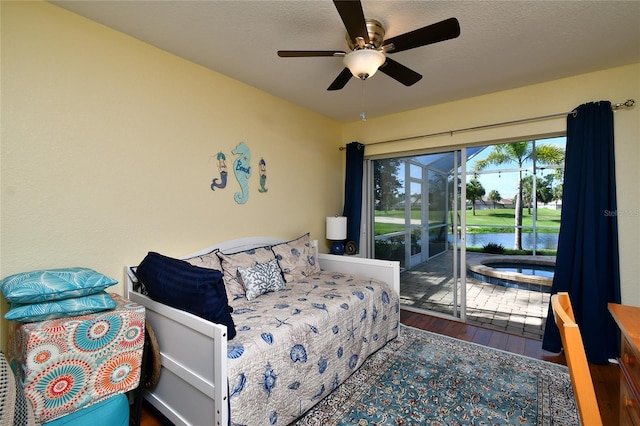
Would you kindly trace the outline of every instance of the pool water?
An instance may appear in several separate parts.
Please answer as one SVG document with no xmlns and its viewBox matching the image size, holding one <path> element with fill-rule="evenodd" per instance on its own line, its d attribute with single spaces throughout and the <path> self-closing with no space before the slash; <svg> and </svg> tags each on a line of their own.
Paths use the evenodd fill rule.
<svg viewBox="0 0 640 426">
<path fill-rule="evenodd" d="M 513 272 L 530 275 L 553 278 L 554 274 L 554 266 L 538 265 L 529 263 L 493 262 L 491 263 L 486 263 L 485 265 L 500 271 L 509 272 Z"/>
</svg>

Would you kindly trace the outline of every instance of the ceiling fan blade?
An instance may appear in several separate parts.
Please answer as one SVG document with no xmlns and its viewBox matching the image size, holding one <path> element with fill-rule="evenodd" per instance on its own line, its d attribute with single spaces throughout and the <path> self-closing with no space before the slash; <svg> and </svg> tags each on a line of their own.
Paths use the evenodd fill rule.
<svg viewBox="0 0 640 426">
<path fill-rule="evenodd" d="M 342 89 L 348 82 L 351 79 L 352 75 L 351 71 L 345 67 L 335 80 L 331 84 L 328 88 L 327 91 L 333 91 Z"/>
<path fill-rule="evenodd" d="M 389 58 L 386 58 L 386 62 L 378 70 L 382 72 L 393 78 L 406 86 L 410 86 L 422 79 L 422 75 L 393 60 Z"/>
<path fill-rule="evenodd" d="M 351 40 L 355 41 L 357 37 L 363 37 L 365 44 L 370 43 L 362 6 L 360 0 L 334 0 L 334 4 L 342 20 Z"/>
<path fill-rule="evenodd" d="M 277 53 L 279 57 L 344 57 L 347 52 L 341 51 L 311 51 L 289 50 L 279 50 Z"/>
<path fill-rule="evenodd" d="M 391 38 L 384 41 L 383 46 L 387 46 L 385 53 L 394 53 L 419 47 L 455 38 L 460 35 L 460 27 L 457 18 L 449 18 L 449 19 L 400 35 Z"/>
</svg>

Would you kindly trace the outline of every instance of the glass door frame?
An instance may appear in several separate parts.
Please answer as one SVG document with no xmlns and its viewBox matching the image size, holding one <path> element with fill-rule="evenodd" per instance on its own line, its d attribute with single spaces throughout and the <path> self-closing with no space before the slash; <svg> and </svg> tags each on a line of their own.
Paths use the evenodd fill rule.
<svg viewBox="0 0 640 426">
<path fill-rule="evenodd" d="M 427 313 L 455 320 L 466 321 L 466 182 L 466 159 L 467 152 L 466 147 L 458 148 L 431 150 L 418 154 L 414 153 L 403 155 L 406 157 L 450 152 L 454 157 L 453 180 L 453 223 L 445 226 L 453 226 L 453 252 L 452 272 L 453 288 L 453 309 L 450 315 L 402 305 L 402 309 Z M 399 156 L 383 155 L 379 156 L 365 157 L 364 164 L 363 197 L 361 236 L 361 255 L 368 258 L 375 258 L 375 219 L 373 177 L 373 161 L 391 158 L 403 158 Z M 428 242 L 429 233 L 427 228 L 422 227 L 421 235 L 426 234 L 426 241 Z M 405 191 L 405 220 L 407 216 L 407 196 Z M 424 216 L 425 203 L 423 202 L 421 208 L 421 216 Z M 410 173 L 405 170 L 405 177 L 409 177 Z M 422 196 L 424 197 L 425 188 L 423 183 Z M 458 225 L 458 210 L 460 213 L 460 222 Z M 426 252 L 429 257 L 428 248 Z M 455 190 L 459 187 L 460 191 Z M 407 266 L 411 267 L 411 263 Z"/>
<path fill-rule="evenodd" d="M 408 160 L 405 163 L 405 222 L 411 224 L 405 230 L 405 263 L 411 268 L 429 259 L 428 240 L 428 198 L 429 184 L 428 179 L 425 179 L 425 174 L 428 174 L 428 168 L 416 162 Z M 413 227 L 412 208 L 412 198 L 414 194 L 411 190 L 414 184 L 420 185 L 420 222 L 416 228 Z M 415 230 L 419 230 L 419 239 L 416 246 L 420 247 L 420 252 L 413 254 L 413 242 L 412 237 Z M 414 177 L 413 174 L 414 167 L 420 169 L 420 177 Z"/>
<path fill-rule="evenodd" d="M 456 231 L 454 234 L 453 260 L 454 280 L 456 272 L 460 274 L 459 284 L 458 289 L 460 293 L 460 310 L 459 317 L 461 321 L 466 322 L 466 308 L 467 304 L 466 293 L 466 224 L 466 217 L 467 211 L 466 207 L 467 155 L 466 147 L 462 147 L 459 151 L 460 155 L 454 155 L 454 188 L 460 187 L 460 194 L 458 198 L 458 191 L 454 189 L 454 228 Z M 457 317 L 457 290 L 454 294 L 454 317 Z M 458 211 L 461 211 L 459 229 L 457 225 Z M 460 170 L 459 179 L 457 171 Z M 460 164 L 458 164 L 458 158 L 460 158 Z M 460 240 L 458 243 L 458 234 Z M 460 256 L 458 260 L 458 252 Z"/>
</svg>

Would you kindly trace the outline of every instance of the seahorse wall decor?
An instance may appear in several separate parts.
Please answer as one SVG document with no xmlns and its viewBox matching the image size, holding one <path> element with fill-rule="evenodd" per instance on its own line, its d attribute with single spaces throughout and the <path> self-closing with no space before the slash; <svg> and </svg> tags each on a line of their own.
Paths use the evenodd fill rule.
<svg viewBox="0 0 640 426">
<path fill-rule="evenodd" d="M 220 175 L 220 182 L 218 183 L 219 178 L 214 178 L 211 185 L 211 189 L 214 190 L 218 188 L 222 189 L 226 187 L 227 181 L 227 167 L 225 162 L 227 157 L 220 151 L 217 155 L 218 168 Z"/>
<path fill-rule="evenodd" d="M 247 202 L 249 195 L 249 186 L 248 181 L 251 175 L 251 169 L 250 162 L 251 158 L 250 151 L 244 142 L 240 142 L 232 152 L 232 154 L 239 155 L 234 162 L 233 168 L 235 176 L 240 186 L 240 190 L 234 194 L 234 200 L 239 204 L 243 204 Z"/>
<path fill-rule="evenodd" d="M 260 179 L 259 185 L 260 183 L 260 188 L 257 190 L 261 193 L 265 193 L 269 190 L 265 187 L 267 178 L 266 171 L 266 163 L 265 161 L 262 157 L 259 163 Z"/>
</svg>

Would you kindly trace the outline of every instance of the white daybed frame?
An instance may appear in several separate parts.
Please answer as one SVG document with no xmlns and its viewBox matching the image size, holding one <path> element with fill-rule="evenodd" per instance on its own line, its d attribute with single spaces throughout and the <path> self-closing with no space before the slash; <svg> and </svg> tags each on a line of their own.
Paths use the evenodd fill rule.
<svg viewBox="0 0 640 426">
<path fill-rule="evenodd" d="M 133 290 L 133 283 L 137 281 L 132 269 L 136 266 L 127 266 L 125 270 L 126 297 L 130 300 L 145 306 L 147 320 L 153 328 L 159 345 L 162 369 L 159 382 L 155 387 L 144 391 L 144 397 L 167 418 L 176 425 L 229 425 L 227 373 L 227 342 L 225 326 L 213 323 L 194 315 L 157 302 Z M 398 262 L 358 258 L 317 253 L 317 241 L 313 241 L 313 247 L 321 267 L 324 270 L 374 278 L 389 283 L 398 295 L 400 288 L 400 271 Z M 183 257 L 185 259 L 209 253 L 215 249 L 230 253 L 280 243 L 286 240 L 269 237 L 249 237 L 217 244 Z"/>
</svg>

